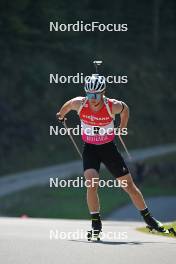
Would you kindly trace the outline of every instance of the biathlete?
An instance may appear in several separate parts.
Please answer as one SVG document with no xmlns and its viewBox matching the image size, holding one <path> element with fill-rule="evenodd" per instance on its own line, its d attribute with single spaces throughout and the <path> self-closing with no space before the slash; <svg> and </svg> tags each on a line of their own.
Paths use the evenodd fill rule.
<svg viewBox="0 0 176 264">
<path fill-rule="evenodd" d="M 115 136 L 114 132 L 114 116 L 119 113 L 120 117 L 120 129 L 128 128 L 127 127 L 129 116 L 129 109 L 126 103 L 105 97 L 106 82 L 105 77 L 97 74 L 94 74 L 86 79 L 84 88 L 86 93 L 86 97 L 76 97 L 66 102 L 57 113 L 57 118 L 61 121 L 63 121 L 67 113 L 73 110 L 77 112 L 81 120 L 82 134 L 82 139 L 84 143 L 82 152 L 84 175 L 86 180 L 93 183 L 87 189 L 87 202 L 92 222 L 92 230 L 97 238 L 102 229 L 102 225 L 100 213 L 100 204 L 97 189 L 98 191 L 98 181 L 95 185 L 94 179 L 99 177 L 100 164 L 103 163 L 114 177 L 119 181 L 119 185 L 128 193 L 133 203 L 149 227 L 163 233 L 165 230 L 162 224 L 152 216 L 144 200 L 142 193 L 135 184 L 128 168 L 123 158 L 118 150 L 114 140 Z M 110 133 L 104 133 L 103 135 L 98 133 L 100 129 L 104 131 L 113 131 Z M 125 180 L 127 184 L 123 186 Z M 89 130 L 89 134 L 85 132 Z"/>
</svg>

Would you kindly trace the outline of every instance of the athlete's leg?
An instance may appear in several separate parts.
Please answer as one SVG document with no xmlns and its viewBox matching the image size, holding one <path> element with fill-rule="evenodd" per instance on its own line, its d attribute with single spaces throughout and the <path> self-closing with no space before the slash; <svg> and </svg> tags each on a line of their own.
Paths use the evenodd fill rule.
<svg viewBox="0 0 176 264">
<path fill-rule="evenodd" d="M 98 191 L 98 186 L 99 176 L 98 172 L 94 169 L 88 169 L 84 171 L 84 175 L 86 180 L 87 190 L 87 201 L 88 207 L 90 212 L 99 212 L 100 210 L 100 206 L 98 194 L 97 189 Z"/>
<path fill-rule="evenodd" d="M 123 186 L 125 182 L 127 183 L 125 187 L 121 187 L 125 190 L 129 195 L 134 204 L 139 211 L 147 225 L 161 232 L 163 232 L 164 228 L 161 222 L 160 222 L 153 217 L 150 212 L 146 205 L 142 194 L 140 190 L 138 189 L 133 180 L 130 173 L 129 174 L 119 177 L 116 179 L 120 182 L 121 186 Z"/>
<path fill-rule="evenodd" d="M 120 182 L 121 182 L 121 186 L 125 186 L 122 188 L 128 193 L 132 200 L 135 206 L 140 210 L 146 209 L 146 205 L 142 195 L 140 191 L 134 183 L 128 168 L 123 158 L 117 149 L 117 145 L 113 142 L 104 145 L 104 156 L 102 156 L 102 160 L 103 162 L 114 177 Z M 126 185 L 123 185 L 123 181 L 125 182 L 126 180 Z"/>
<path fill-rule="evenodd" d="M 97 235 L 98 234 L 102 228 L 102 226 L 100 214 L 100 206 L 98 194 L 98 189 L 99 175 L 96 169 L 87 169 L 84 171 L 84 175 L 86 179 L 87 193 L 87 202 L 89 210 L 91 216 L 92 224 L 92 229 L 98 231 Z"/>
<path fill-rule="evenodd" d="M 144 200 L 143 196 L 141 192 L 135 184 L 132 178 L 130 173 L 127 173 L 129 174 L 117 178 L 118 181 L 122 187 L 129 195 L 133 203 L 136 207 L 138 209 L 141 211 L 145 209 L 147 207 Z"/>
<path fill-rule="evenodd" d="M 84 175 L 86 180 L 87 194 L 87 202 L 92 222 L 92 229 L 94 230 L 98 230 L 98 234 L 102 227 L 100 213 L 100 208 L 99 199 L 97 191 L 98 190 L 99 174 L 100 164 L 101 162 L 98 155 L 96 150 L 96 146 L 89 144 L 84 143 L 83 156 L 83 161 Z"/>
</svg>

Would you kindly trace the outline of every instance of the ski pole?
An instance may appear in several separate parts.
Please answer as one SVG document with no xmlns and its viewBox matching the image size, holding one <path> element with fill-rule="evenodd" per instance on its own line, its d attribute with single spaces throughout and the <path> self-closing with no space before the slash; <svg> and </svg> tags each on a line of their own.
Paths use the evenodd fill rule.
<svg viewBox="0 0 176 264">
<path fill-rule="evenodd" d="M 69 136 L 72 142 L 80 157 L 82 160 L 82 155 L 75 141 L 70 133 L 68 133 L 68 137 Z M 63 125 L 67 131 L 68 132 L 68 128 L 66 123 L 66 119 L 65 118 L 62 122 Z"/>
<path fill-rule="evenodd" d="M 132 158 L 123 140 L 120 134 L 118 135 L 122 145 L 123 145 L 124 148 L 130 161 L 132 160 Z"/>
</svg>

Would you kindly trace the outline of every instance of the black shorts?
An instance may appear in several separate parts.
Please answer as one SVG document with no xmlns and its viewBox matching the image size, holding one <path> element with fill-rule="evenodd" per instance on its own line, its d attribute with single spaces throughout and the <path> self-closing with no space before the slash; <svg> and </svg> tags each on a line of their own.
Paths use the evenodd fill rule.
<svg viewBox="0 0 176 264">
<path fill-rule="evenodd" d="M 105 144 L 99 145 L 84 143 L 83 150 L 83 165 L 84 171 L 88 169 L 92 169 L 92 168 L 98 171 L 99 173 L 101 161 L 105 165 L 112 175 L 116 178 L 122 176 L 123 176 L 129 173 L 129 170 L 123 158 L 117 149 L 116 145 L 114 141 Z"/>
</svg>

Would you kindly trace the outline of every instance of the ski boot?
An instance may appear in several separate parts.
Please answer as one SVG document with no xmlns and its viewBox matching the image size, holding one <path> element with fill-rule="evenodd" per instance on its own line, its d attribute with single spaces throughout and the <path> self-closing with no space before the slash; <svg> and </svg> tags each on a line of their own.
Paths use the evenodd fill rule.
<svg viewBox="0 0 176 264">
<path fill-rule="evenodd" d="M 100 236 L 101 230 L 95 230 L 93 229 L 87 232 L 87 237 L 88 241 L 100 241 Z"/>
<path fill-rule="evenodd" d="M 168 234 L 170 233 L 169 230 L 166 229 L 161 222 L 157 220 L 152 216 L 149 213 L 148 215 L 144 217 L 144 219 L 147 224 L 146 228 L 150 231 L 148 232 L 154 232 L 156 231 L 161 233 Z"/>
<path fill-rule="evenodd" d="M 101 220 L 99 215 L 95 216 L 93 216 L 92 219 L 92 230 L 88 231 L 87 233 L 87 237 L 88 241 L 100 241 L 100 235 L 102 231 L 102 225 Z"/>
</svg>

